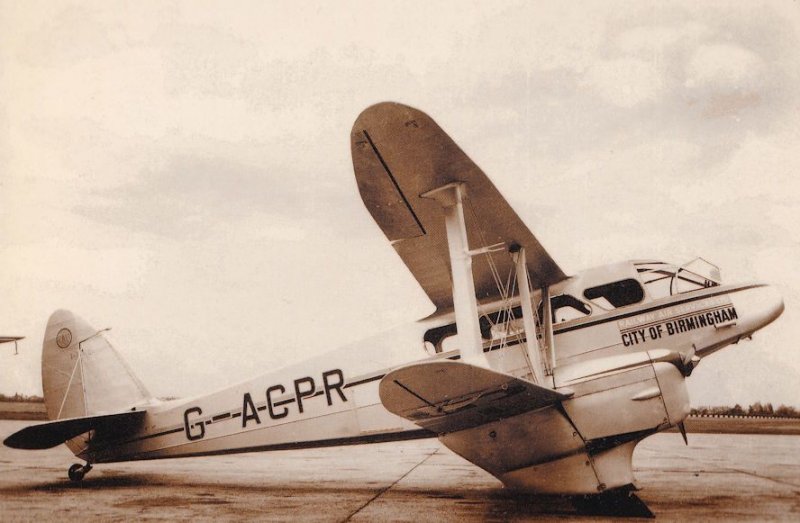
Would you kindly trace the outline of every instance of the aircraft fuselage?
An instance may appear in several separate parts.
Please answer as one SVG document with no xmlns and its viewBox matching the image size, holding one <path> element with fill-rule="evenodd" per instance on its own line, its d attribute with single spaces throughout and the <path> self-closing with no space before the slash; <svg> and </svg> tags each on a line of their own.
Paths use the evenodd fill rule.
<svg viewBox="0 0 800 523">
<path fill-rule="evenodd" d="M 109 462 L 362 443 L 437 436 L 383 409 L 378 393 L 379 380 L 392 369 L 414 361 L 460 359 L 459 350 L 440 346 L 426 354 L 426 333 L 441 331 L 454 323 L 453 316 L 447 314 L 418 322 L 342 348 L 333 352 L 200 397 L 135 407 L 148 411 L 142 429 L 120 441 L 93 441 L 78 455 L 90 462 Z M 646 288 L 640 303 L 604 310 L 578 293 L 587 276 L 594 284 L 602 272 L 594 268 L 552 288 L 552 298 L 572 293 L 592 312 L 555 323 L 553 329 L 557 363 L 550 377 L 557 391 L 576 376 L 569 370 L 606 359 L 661 349 L 680 351 L 692 347 L 699 358 L 748 336 L 776 318 L 784 308 L 773 288 L 763 284 L 717 285 L 653 299 Z M 485 356 L 491 368 L 517 377 L 529 378 L 530 372 L 524 352 L 524 338 L 518 335 L 495 344 L 485 339 Z M 481 312 L 490 313 L 513 304 L 484 304 Z M 421 357 L 404 361 L 401 355 L 416 353 Z"/>
</svg>

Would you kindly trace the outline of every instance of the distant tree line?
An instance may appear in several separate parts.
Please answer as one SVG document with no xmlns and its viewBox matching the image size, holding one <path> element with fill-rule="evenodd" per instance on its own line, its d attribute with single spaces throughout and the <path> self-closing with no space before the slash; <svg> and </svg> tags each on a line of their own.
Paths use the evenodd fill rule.
<svg viewBox="0 0 800 523">
<path fill-rule="evenodd" d="M 34 395 L 27 395 L 16 393 L 11 396 L 0 393 L 0 402 L 13 402 L 36 403 L 40 403 L 44 401 L 42 396 Z"/>
<path fill-rule="evenodd" d="M 16 393 L 13 395 L 7 395 L 0 393 L 0 402 L 13 402 L 36 403 L 42 403 L 44 400 L 42 396 L 34 395 L 27 395 Z M 164 401 L 168 401 L 172 400 L 179 399 L 179 397 L 170 396 L 166 397 L 160 397 L 157 399 Z"/>
<path fill-rule="evenodd" d="M 770 403 L 764 403 L 757 402 L 744 409 L 739 403 L 732 407 L 725 406 L 692 408 L 689 415 L 702 416 L 708 416 L 712 415 L 721 416 L 759 416 L 789 418 L 796 418 L 800 417 L 800 411 L 791 406 L 781 405 L 776 408 Z"/>
</svg>

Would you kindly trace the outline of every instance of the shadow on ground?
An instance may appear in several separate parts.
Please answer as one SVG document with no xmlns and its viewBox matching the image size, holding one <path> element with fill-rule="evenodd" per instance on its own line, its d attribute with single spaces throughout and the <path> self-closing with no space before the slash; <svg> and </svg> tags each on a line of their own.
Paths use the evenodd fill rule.
<svg viewBox="0 0 800 523">
<path fill-rule="evenodd" d="M 55 494 L 133 489 L 143 497 L 125 502 L 116 506 L 133 508 L 141 504 L 146 497 L 148 506 L 186 504 L 228 504 L 233 498 L 242 501 L 250 497 L 261 499 L 294 498 L 298 501 L 308 498 L 331 496 L 353 498 L 372 498 L 383 489 L 378 485 L 357 487 L 332 483 L 306 483 L 293 485 L 289 488 L 284 484 L 274 484 L 268 481 L 248 485 L 220 482 L 198 482 L 191 477 L 155 474 L 127 474 L 104 470 L 104 474 L 90 475 L 80 482 L 72 482 L 67 479 L 50 482 L 0 488 L 0 496 L 11 495 L 15 496 L 46 493 Z M 503 489 L 486 491 L 464 490 L 432 490 L 424 494 L 427 498 L 481 507 L 485 519 L 500 520 L 517 519 L 534 516 L 599 516 L 619 518 L 652 518 L 654 513 L 631 491 L 611 492 L 593 496 L 557 496 L 531 495 Z M 391 491 L 391 496 L 420 496 L 420 489 L 395 486 Z M 175 497 L 176 488 L 181 492 L 181 496 Z M 217 493 L 213 497 L 208 491 Z"/>
<path fill-rule="evenodd" d="M 492 518 L 509 519 L 534 515 L 597 516 L 620 518 L 655 518 L 654 514 L 642 500 L 631 491 L 617 491 L 588 496 L 577 496 L 533 495 L 504 490 L 498 490 L 491 496 L 494 502 L 492 507 L 499 512 L 490 511 L 487 516 Z"/>
</svg>

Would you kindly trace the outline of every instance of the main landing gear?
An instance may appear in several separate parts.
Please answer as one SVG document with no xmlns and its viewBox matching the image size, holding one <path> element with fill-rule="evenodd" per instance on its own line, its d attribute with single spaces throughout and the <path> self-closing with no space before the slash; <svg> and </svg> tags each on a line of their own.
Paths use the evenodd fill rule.
<svg viewBox="0 0 800 523">
<path fill-rule="evenodd" d="M 81 465 L 76 463 L 70 466 L 68 470 L 68 475 L 70 480 L 74 482 L 78 482 L 82 481 L 85 475 L 92 469 L 92 465 L 88 463 L 85 465 Z"/>
</svg>

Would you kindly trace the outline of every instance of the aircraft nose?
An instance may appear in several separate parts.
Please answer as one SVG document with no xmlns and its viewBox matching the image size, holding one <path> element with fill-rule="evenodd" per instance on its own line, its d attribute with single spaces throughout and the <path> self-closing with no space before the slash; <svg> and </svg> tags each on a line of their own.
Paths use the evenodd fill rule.
<svg viewBox="0 0 800 523">
<path fill-rule="evenodd" d="M 751 332 L 762 328 L 777 319 L 784 312 L 784 302 L 782 296 L 778 290 L 774 285 L 762 284 L 748 293 L 747 307 L 750 313 L 747 318 L 749 324 L 746 329 Z"/>
<path fill-rule="evenodd" d="M 774 285 L 767 285 L 764 289 L 763 303 L 765 314 L 765 321 L 764 325 L 770 323 L 779 317 L 784 311 L 785 307 L 782 295 Z"/>
</svg>

